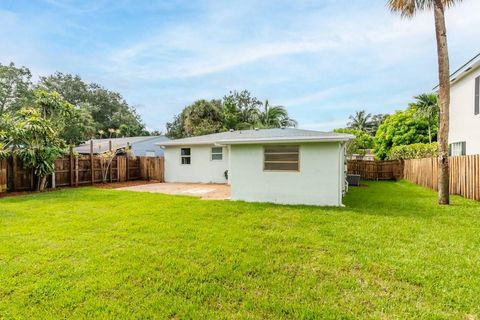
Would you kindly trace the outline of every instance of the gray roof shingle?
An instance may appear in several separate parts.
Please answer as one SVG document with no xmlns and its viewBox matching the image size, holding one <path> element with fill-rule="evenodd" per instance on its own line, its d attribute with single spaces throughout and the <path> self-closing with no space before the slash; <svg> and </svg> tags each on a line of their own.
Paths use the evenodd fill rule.
<svg viewBox="0 0 480 320">
<path fill-rule="evenodd" d="M 137 137 L 125 137 L 121 138 L 99 139 L 93 139 L 93 152 L 97 154 L 99 153 L 103 153 L 109 150 L 109 143 L 111 140 L 113 148 L 125 148 L 129 143 L 131 147 L 136 143 L 147 141 L 151 141 L 153 145 L 165 141 L 170 141 L 166 136 L 139 136 Z M 81 154 L 86 154 L 90 153 L 90 139 L 84 143 L 74 148 L 74 151 Z"/>
<path fill-rule="evenodd" d="M 280 128 L 276 129 L 269 129 L 247 130 L 230 131 L 186 138 L 167 141 L 165 142 L 158 143 L 158 145 L 165 146 L 205 144 L 232 144 L 253 143 L 257 142 L 261 143 L 268 142 L 285 142 L 290 141 L 294 142 L 301 141 L 310 142 L 321 141 L 346 141 L 354 138 L 354 136 L 348 134 L 307 130 L 292 128 Z"/>
</svg>

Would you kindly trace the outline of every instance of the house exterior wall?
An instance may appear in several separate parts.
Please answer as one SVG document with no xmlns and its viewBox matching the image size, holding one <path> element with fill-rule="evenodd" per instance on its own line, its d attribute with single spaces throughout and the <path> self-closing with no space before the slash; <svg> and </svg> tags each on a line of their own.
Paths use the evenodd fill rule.
<svg viewBox="0 0 480 320">
<path fill-rule="evenodd" d="M 450 118 L 449 140 L 449 144 L 459 142 L 466 142 L 466 155 L 476 154 L 480 154 L 480 115 L 474 115 L 475 91 L 475 78 L 480 76 L 480 67 L 478 67 L 463 78 L 452 84 L 451 91 Z"/>
<path fill-rule="evenodd" d="M 165 182 L 172 182 L 195 183 L 226 183 L 225 175 L 225 171 L 228 170 L 229 156 L 227 147 L 223 147 L 223 160 L 211 160 L 211 149 L 215 145 L 195 145 L 187 146 L 168 146 L 164 148 L 165 166 Z M 191 164 L 181 164 L 181 148 L 191 148 Z"/>
<path fill-rule="evenodd" d="M 344 186 L 344 173 L 345 169 L 344 160 L 344 144 L 332 142 L 326 143 L 308 143 L 300 144 L 300 172 L 272 172 L 263 170 L 263 145 L 231 145 L 230 168 L 229 172 L 231 185 L 231 199 L 236 200 L 241 200 L 257 202 L 270 202 L 284 204 L 300 204 L 334 206 L 342 205 L 342 193 Z"/>
</svg>

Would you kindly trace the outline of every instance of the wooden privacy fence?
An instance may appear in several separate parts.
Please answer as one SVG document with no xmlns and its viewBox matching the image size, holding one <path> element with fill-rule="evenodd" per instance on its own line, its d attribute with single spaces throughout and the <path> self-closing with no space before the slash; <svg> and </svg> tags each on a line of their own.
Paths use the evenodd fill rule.
<svg viewBox="0 0 480 320">
<path fill-rule="evenodd" d="M 69 187 L 94 184 L 103 182 L 103 177 L 100 157 L 94 156 L 68 155 L 55 161 L 55 173 L 48 178 L 48 187 L 52 188 L 61 187 Z M 106 182 L 122 182 L 134 180 L 156 180 L 160 182 L 164 181 L 164 157 L 137 157 L 133 158 L 125 156 L 116 156 L 107 171 Z M 11 191 L 28 191 L 35 189 L 35 182 L 36 178 L 31 170 L 24 168 L 23 164 L 17 158 L 11 158 L 10 160 L 0 160 L 0 192 Z"/>
<path fill-rule="evenodd" d="M 480 200 L 480 155 L 470 155 L 468 156 L 461 156 L 449 157 L 450 173 L 450 194 L 460 195 L 470 199 Z M 423 159 L 404 160 L 404 179 L 431 189 L 438 190 L 438 160 L 435 158 L 427 158 Z"/>
<path fill-rule="evenodd" d="M 7 190 L 7 161 L 5 160 L 0 160 L 0 193 L 2 192 L 6 192 Z"/>
<path fill-rule="evenodd" d="M 383 161 L 350 160 L 347 161 L 348 174 L 359 174 L 363 180 L 395 180 L 402 179 L 403 175 L 403 164 L 401 160 Z"/>
</svg>

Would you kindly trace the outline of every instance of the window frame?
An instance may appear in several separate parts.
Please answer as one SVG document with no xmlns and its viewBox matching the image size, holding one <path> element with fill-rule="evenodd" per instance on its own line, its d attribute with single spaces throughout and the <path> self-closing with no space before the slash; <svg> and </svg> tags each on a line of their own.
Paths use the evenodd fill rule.
<svg viewBox="0 0 480 320">
<path fill-rule="evenodd" d="M 215 146 L 210 148 L 210 161 L 222 161 L 224 160 L 223 155 L 223 147 L 215 147 Z M 221 159 L 213 159 L 214 154 L 215 155 L 221 155 Z M 214 152 L 213 149 L 219 149 L 222 151 L 220 152 Z"/>
<path fill-rule="evenodd" d="M 180 150 L 180 164 L 183 165 L 191 165 L 192 163 L 192 149 L 189 147 L 181 147 Z M 186 149 L 190 150 L 188 155 L 184 155 L 183 156 L 182 151 Z M 185 158 L 185 159 L 189 159 L 188 163 L 183 163 L 183 159 Z"/>
<path fill-rule="evenodd" d="M 300 168 L 301 160 L 300 151 L 301 149 L 299 144 L 282 144 L 280 145 L 264 145 L 263 148 L 263 171 L 266 172 L 291 172 L 298 173 L 302 170 Z M 282 160 L 278 161 L 266 160 L 266 155 L 268 155 L 269 154 L 297 154 L 297 159 L 299 159 L 295 161 L 291 160 Z M 297 165 L 297 169 L 280 170 L 278 169 L 267 169 L 266 166 L 267 163 L 296 163 Z M 297 152 L 266 152 L 266 149 L 270 147 L 295 147 L 297 148 Z"/>
<path fill-rule="evenodd" d="M 464 141 L 458 141 L 449 144 L 449 155 L 452 156 L 465 156 L 466 154 L 466 142 Z M 459 146 L 460 148 L 460 154 L 454 154 L 454 147 L 455 149 Z"/>
<path fill-rule="evenodd" d="M 474 103 L 474 115 L 479 115 L 480 113 L 480 75 L 475 78 L 475 84 Z"/>
</svg>

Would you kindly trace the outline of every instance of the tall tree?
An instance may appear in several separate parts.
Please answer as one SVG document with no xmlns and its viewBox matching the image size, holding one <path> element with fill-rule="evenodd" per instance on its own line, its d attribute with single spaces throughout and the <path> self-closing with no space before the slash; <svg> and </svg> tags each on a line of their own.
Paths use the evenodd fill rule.
<svg viewBox="0 0 480 320">
<path fill-rule="evenodd" d="M 13 62 L 8 65 L 4 65 L 0 64 L 0 115 L 6 112 L 14 113 L 32 101 L 33 97 L 31 77 L 31 73 L 29 69 L 25 67 L 16 67 Z"/>
<path fill-rule="evenodd" d="M 69 134 L 74 141 L 81 141 L 91 138 L 92 130 L 90 130 L 90 121 L 91 119 L 95 128 L 94 132 L 102 131 L 107 133 L 109 129 L 119 129 L 122 136 L 130 136 L 147 135 L 144 124 L 135 109 L 126 102 L 120 93 L 111 91 L 95 83 L 86 83 L 77 75 L 65 74 L 58 72 L 54 74 L 46 77 L 42 77 L 37 87 L 45 90 L 58 92 L 66 100 L 75 106 L 79 114 L 85 116 L 85 121 L 89 122 L 88 127 L 80 128 L 82 130 L 71 130 Z M 76 132 L 83 136 L 74 137 L 70 135 Z M 91 117 L 86 115 L 87 110 Z"/>
<path fill-rule="evenodd" d="M 185 107 L 181 113 L 175 117 L 173 122 L 167 124 L 167 135 L 171 138 L 181 138 L 202 135 L 224 131 L 222 105 L 220 100 L 199 100 L 190 105 Z"/>
<path fill-rule="evenodd" d="M 236 129 L 251 129 L 253 125 L 256 121 L 258 116 L 259 111 L 263 103 L 255 97 L 247 90 L 239 91 L 232 91 L 224 97 L 224 101 L 230 100 L 236 106 L 237 112 L 237 120 Z"/>
<path fill-rule="evenodd" d="M 449 116 L 450 94 L 450 82 L 449 59 L 447 41 L 447 36 L 445 18 L 445 10 L 455 4 L 461 2 L 461 0 L 388 0 L 388 5 L 393 12 L 400 12 L 403 17 L 411 18 L 419 11 L 433 8 L 437 46 L 439 86 L 439 96 L 440 114 L 439 133 L 438 135 L 439 149 L 438 200 L 439 204 L 444 205 L 449 204 L 449 174 L 448 151 Z"/>
<path fill-rule="evenodd" d="M 438 125 L 439 108 L 438 103 L 438 95 L 435 93 L 424 93 L 414 97 L 416 100 L 415 102 L 410 104 L 411 107 L 415 107 L 417 111 L 417 116 L 423 117 L 427 119 L 428 123 L 429 143 L 432 143 L 432 125 Z"/>
<path fill-rule="evenodd" d="M 364 110 L 356 111 L 355 115 L 350 115 L 349 118 L 350 122 L 347 123 L 348 128 L 362 131 L 367 132 L 369 132 L 371 128 L 371 121 L 372 115 Z"/>
</svg>

